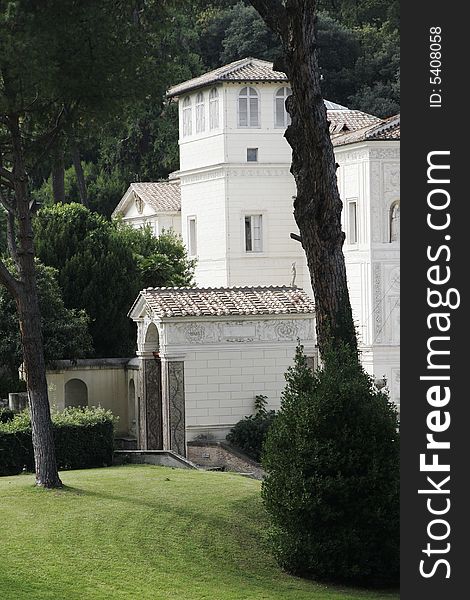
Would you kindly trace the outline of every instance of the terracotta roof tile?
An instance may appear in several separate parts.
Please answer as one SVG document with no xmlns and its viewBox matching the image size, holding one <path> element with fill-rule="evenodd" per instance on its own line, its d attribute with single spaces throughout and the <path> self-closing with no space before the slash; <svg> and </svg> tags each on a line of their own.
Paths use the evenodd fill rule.
<svg viewBox="0 0 470 600">
<path fill-rule="evenodd" d="M 156 317 L 217 316 L 242 315 L 297 314 L 314 314 L 314 303 L 305 292 L 298 288 L 269 286 L 261 287 L 198 288 L 146 288 L 140 294 L 144 299 L 150 312 Z"/>
<path fill-rule="evenodd" d="M 156 212 L 177 212 L 181 210 L 181 201 L 180 184 L 179 180 L 170 180 L 151 183 L 132 183 L 130 186 L 136 195 L 140 197 L 143 201 L 153 207 Z"/>
<path fill-rule="evenodd" d="M 156 213 L 181 212 L 181 200 L 180 183 L 179 179 L 171 179 L 166 181 L 138 183 L 131 183 L 128 189 L 119 203 L 113 212 L 112 216 L 115 217 L 122 213 L 130 203 L 134 201 L 136 197 L 140 198 L 142 201 L 152 207 Z"/>
<path fill-rule="evenodd" d="M 378 123 L 361 127 L 355 130 L 336 132 L 332 131 L 332 141 L 334 146 L 339 146 L 364 141 L 400 140 L 400 115 L 396 115 L 385 120 L 378 120 Z"/>
<path fill-rule="evenodd" d="M 273 63 L 250 57 L 236 61 L 192 79 L 181 83 L 170 88 L 167 93 L 167 97 L 174 97 L 198 88 L 224 81 L 243 82 L 248 81 L 287 82 L 287 77 L 284 73 L 273 70 Z"/>
</svg>

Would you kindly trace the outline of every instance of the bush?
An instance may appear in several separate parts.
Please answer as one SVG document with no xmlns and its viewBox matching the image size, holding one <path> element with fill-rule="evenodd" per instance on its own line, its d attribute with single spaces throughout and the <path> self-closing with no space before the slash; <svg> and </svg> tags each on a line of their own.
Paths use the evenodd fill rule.
<svg viewBox="0 0 470 600">
<path fill-rule="evenodd" d="M 263 445 L 267 432 L 275 417 L 275 410 L 266 411 L 267 400 L 266 396 L 258 395 L 255 399 L 255 414 L 244 418 L 238 422 L 226 437 L 227 441 L 253 459 L 257 461 L 261 459 Z"/>
<path fill-rule="evenodd" d="M 7 407 L 0 407 L 0 423 L 5 423 L 12 420 L 14 418 L 15 414 L 12 410 Z"/>
<path fill-rule="evenodd" d="M 100 408 L 69 408 L 60 413 L 56 413 L 52 415 L 57 463 L 60 470 L 108 466 L 112 464 L 114 447 L 114 423 L 115 419 L 111 412 Z M 32 443 L 30 420 L 27 411 L 17 415 L 7 423 L 0 423 L 0 475 L 10 475 L 20 473 L 24 468 L 29 471 L 34 471 L 34 457 Z"/>
<path fill-rule="evenodd" d="M 262 497 L 271 519 L 271 539 L 275 556 L 282 567 L 294 574 L 321 579 L 377 585 L 397 583 L 399 571 L 399 437 L 397 431 L 397 414 L 384 393 L 376 389 L 371 379 L 358 364 L 357 358 L 344 348 L 326 353 L 324 368 L 313 373 L 308 367 L 301 346 L 296 352 L 295 362 L 286 375 L 287 385 L 282 396 L 280 410 L 266 438 L 263 465 L 268 473 L 262 488 Z"/>
</svg>

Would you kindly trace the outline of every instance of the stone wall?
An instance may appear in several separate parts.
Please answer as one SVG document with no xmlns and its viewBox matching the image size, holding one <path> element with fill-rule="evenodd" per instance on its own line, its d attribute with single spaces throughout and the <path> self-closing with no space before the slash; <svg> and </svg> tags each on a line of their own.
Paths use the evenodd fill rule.
<svg viewBox="0 0 470 600">
<path fill-rule="evenodd" d="M 188 443 L 187 449 L 188 453 L 188 459 L 197 465 L 206 468 L 221 468 L 227 471 L 232 471 L 240 473 L 250 474 L 253 478 L 260 479 L 264 477 L 265 473 L 259 464 L 240 452 L 228 445 L 222 442 L 198 441 L 193 441 Z"/>
</svg>

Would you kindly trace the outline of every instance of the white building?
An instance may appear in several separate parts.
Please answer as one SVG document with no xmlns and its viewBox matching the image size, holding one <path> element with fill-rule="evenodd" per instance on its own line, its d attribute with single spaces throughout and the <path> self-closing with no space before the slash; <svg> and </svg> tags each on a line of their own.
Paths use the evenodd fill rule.
<svg viewBox="0 0 470 600">
<path fill-rule="evenodd" d="M 260 394 L 266 397 L 270 408 L 279 409 L 280 396 L 285 384 L 284 373 L 292 363 L 298 339 L 302 342 L 306 354 L 314 365 L 314 306 L 310 297 L 299 288 L 272 287 L 206 288 L 149 288 L 141 292 L 129 314 L 138 326 L 138 355 L 141 363 L 139 380 L 136 390 L 138 400 L 136 408 L 139 447 L 143 449 L 169 449 L 185 456 L 187 442 L 202 434 L 223 440 L 235 423 L 253 413 L 255 397 Z"/>
<path fill-rule="evenodd" d="M 300 244 L 289 236 L 298 232 L 293 216 L 292 198 L 295 193 L 295 183 L 290 172 L 291 150 L 283 135 L 289 120 L 284 101 L 291 91 L 285 74 L 273 70 L 270 62 L 247 58 L 170 88 L 168 96 L 179 103 L 180 169 L 166 182 L 132 184 L 114 213 L 136 226 L 148 221 L 157 233 L 166 227 L 180 232 L 191 256 L 197 257 L 196 282 L 198 286 L 297 286 L 312 294 L 305 258 Z M 340 166 L 337 172 L 339 189 L 344 204 L 343 221 L 346 238 L 344 249 L 353 313 L 358 330 L 364 366 L 374 377 L 387 379 L 392 398 L 399 404 L 399 117 L 385 120 L 326 101 L 336 159 Z"/>
</svg>

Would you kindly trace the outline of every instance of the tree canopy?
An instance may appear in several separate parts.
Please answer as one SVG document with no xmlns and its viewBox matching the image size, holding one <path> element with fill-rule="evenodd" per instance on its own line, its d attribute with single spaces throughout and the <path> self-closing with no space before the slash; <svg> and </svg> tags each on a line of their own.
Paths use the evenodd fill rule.
<svg viewBox="0 0 470 600">
<path fill-rule="evenodd" d="M 139 291 L 145 287 L 171 285 L 191 285 L 195 262 L 188 259 L 183 243 L 178 237 L 168 231 L 155 239 L 149 228 L 134 229 L 118 221 L 110 222 L 102 216 L 76 203 L 46 207 L 40 210 L 34 220 L 37 254 L 44 263 L 57 269 L 59 282 L 66 306 L 77 309 L 84 309 L 90 317 L 90 331 L 93 341 L 94 355 L 100 357 L 133 356 L 136 342 L 135 326 L 126 315 Z"/>
<path fill-rule="evenodd" d="M 46 363 L 51 365 L 55 360 L 85 358 L 92 353 L 92 341 L 88 330 L 89 318 L 84 310 L 71 309 L 66 307 L 63 300 L 61 290 L 56 279 L 57 271 L 38 262 L 36 266 L 42 330 L 44 338 L 45 356 Z M 3 377 L 11 387 L 1 386 L 1 391 L 5 394 L 12 390 L 18 378 L 18 369 L 23 360 L 17 311 L 14 300 L 4 287 L 0 285 L 0 364 L 5 368 Z M 14 272 L 14 266 L 10 260 L 7 265 Z"/>
</svg>

